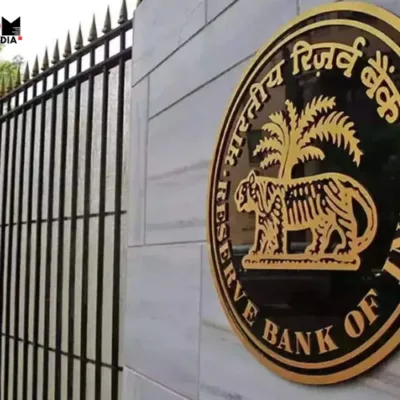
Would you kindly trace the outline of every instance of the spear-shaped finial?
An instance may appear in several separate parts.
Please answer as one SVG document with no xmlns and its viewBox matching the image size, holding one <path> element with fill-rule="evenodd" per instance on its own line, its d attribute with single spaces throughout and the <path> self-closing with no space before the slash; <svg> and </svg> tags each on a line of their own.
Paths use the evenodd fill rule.
<svg viewBox="0 0 400 400">
<path fill-rule="evenodd" d="M 127 9 L 126 0 L 122 0 L 122 4 L 121 6 L 120 13 L 118 21 L 118 24 L 122 24 L 127 21 Z"/>
<path fill-rule="evenodd" d="M 30 78 L 30 74 L 29 65 L 27 62 L 26 65 L 23 77 L 23 81 L 24 83 L 28 81 Z"/>
<path fill-rule="evenodd" d="M 12 90 L 13 84 L 12 74 L 10 73 L 9 72 L 6 88 L 6 93 L 8 93 Z"/>
<path fill-rule="evenodd" d="M 107 32 L 111 31 L 111 22 L 110 9 L 108 5 L 107 10 L 104 25 L 102 32 L 105 33 L 109 33 Z"/>
<path fill-rule="evenodd" d="M 21 85 L 21 74 L 19 66 L 17 70 L 16 79 L 14 84 L 14 88 L 16 88 Z"/>
<path fill-rule="evenodd" d="M 79 25 L 77 36 L 76 42 L 75 45 L 75 50 L 80 50 L 83 46 L 83 39 L 82 34 L 81 25 Z"/>
<path fill-rule="evenodd" d="M 32 77 L 34 77 L 38 75 L 39 73 L 39 67 L 38 56 L 36 56 L 32 72 Z"/>
<path fill-rule="evenodd" d="M 91 42 L 97 39 L 97 30 L 95 18 L 95 15 L 93 15 L 93 18 L 90 30 L 88 41 Z"/>
<path fill-rule="evenodd" d="M 44 71 L 49 68 L 49 60 L 47 47 L 46 46 L 45 52 L 42 63 L 42 71 Z"/>
<path fill-rule="evenodd" d="M 52 64 L 57 64 L 60 60 L 59 43 L 57 39 L 56 41 L 53 53 Z"/>
<path fill-rule="evenodd" d="M 71 45 L 70 34 L 68 31 L 67 36 L 64 50 L 63 57 L 66 58 L 70 56 L 72 52 Z"/>
</svg>

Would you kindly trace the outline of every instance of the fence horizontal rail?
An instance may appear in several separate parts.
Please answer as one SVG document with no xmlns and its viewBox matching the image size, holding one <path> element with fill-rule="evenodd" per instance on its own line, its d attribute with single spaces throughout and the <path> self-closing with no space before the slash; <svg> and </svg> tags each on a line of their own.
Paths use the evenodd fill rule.
<svg viewBox="0 0 400 400">
<path fill-rule="evenodd" d="M 77 215 L 73 217 L 69 216 L 65 216 L 62 218 L 55 217 L 50 220 L 46 219 L 41 219 L 40 221 L 35 219 L 19 221 L 16 221 L 11 224 L 7 223 L 4 226 L 6 227 L 13 226 L 19 226 L 19 225 L 23 226 L 28 224 L 45 223 L 51 222 L 52 223 L 63 221 L 66 222 L 71 221 L 72 218 L 76 218 L 77 220 L 81 220 L 87 217 L 90 218 L 96 218 L 101 215 L 98 213 L 91 213 L 89 214 L 83 214 Z M 114 216 L 118 213 L 122 216 L 127 214 L 127 210 L 122 210 L 118 212 L 114 211 L 107 211 L 103 214 L 105 217 L 109 217 Z M 3 225 L 0 224 L 0 229 Z"/>
<path fill-rule="evenodd" d="M 40 348 L 38 349 L 43 349 L 46 347 L 42 344 L 33 342 L 34 341 L 29 340 L 19 337 L 16 340 L 14 335 L 7 335 L 6 333 L 2 333 L 1 336 L 6 337 L 11 340 L 15 340 L 20 343 L 26 344 L 30 346 Z M 124 369 L 120 366 L 116 366 L 102 361 L 99 362 L 94 359 L 86 358 L 85 360 L 88 364 L 92 364 L 94 365 L 99 364 L 103 367 L 105 367 L 113 370 L 114 369 L 121 372 Z M 57 352 L 64 356 L 68 356 L 71 355 L 67 352 L 62 350 L 60 352 L 58 349 L 48 346 L 49 351 L 56 353 Z M 76 360 L 81 360 L 80 356 L 76 354 L 71 356 Z"/>
<path fill-rule="evenodd" d="M 118 64 L 120 59 L 127 61 L 131 58 L 132 49 L 128 48 L 96 65 L 64 81 L 52 88 L 47 90 L 43 93 L 38 95 L 25 103 L 14 108 L 1 115 L 0 116 L 0 123 L 6 120 L 22 113 L 24 109 L 29 108 L 33 105 L 40 104 L 43 99 L 46 100 L 50 99 L 54 93 L 58 94 L 62 93 L 63 89 L 69 89 L 75 86 L 77 81 L 82 83 L 88 80 L 90 75 L 95 76 L 102 74 L 105 66 L 109 70 L 119 65 Z"/>
</svg>

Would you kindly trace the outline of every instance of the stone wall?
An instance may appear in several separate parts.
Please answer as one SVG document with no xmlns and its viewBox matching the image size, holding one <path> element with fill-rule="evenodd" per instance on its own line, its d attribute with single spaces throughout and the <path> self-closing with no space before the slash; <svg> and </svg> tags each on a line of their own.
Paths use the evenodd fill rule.
<svg viewBox="0 0 400 400">
<path fill-rule="evenodd" d="M 208 169 L 219 125 L 233 90 L 255 51 L 280 27 L 298 14 L 324 2 L 319 0 L 145 0 L 136 10 L 134 20 L 132 115 L 130 149 L 129 243 L 123 316 L 124 332 L 123 361 L 125 365 L 123 400 L 160 400 L 195 399 L 208 400 L 349 399 L 353 400 L 392 399 L 400 397 L 400 355 L 394 357 L 382 367 L 348 384 L 322 388 L 302 386 L 285 381 L 263 367 L 247 352 L 233 333 L 218 301 L 211 277 L 205 240 L 206 234 L 205 224 Z M 400 3 L 396 0 L 373 1 L 400 15 Z"/>
</svg>

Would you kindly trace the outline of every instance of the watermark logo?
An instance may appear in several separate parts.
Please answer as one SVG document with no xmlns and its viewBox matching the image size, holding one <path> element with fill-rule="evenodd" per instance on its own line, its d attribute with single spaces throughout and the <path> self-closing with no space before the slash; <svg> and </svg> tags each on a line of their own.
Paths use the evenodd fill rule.
<svg viewBox="0 0 400 400">
<path fill-rule="evenodd" d="M 16 44 L 22 39 L 21 32 L 21 18 L 19 17 L 12 22 L 8 21 L 6 18 L 2 17 L 1 20 L 1 29 L 0 44 Z"/>
</svg>

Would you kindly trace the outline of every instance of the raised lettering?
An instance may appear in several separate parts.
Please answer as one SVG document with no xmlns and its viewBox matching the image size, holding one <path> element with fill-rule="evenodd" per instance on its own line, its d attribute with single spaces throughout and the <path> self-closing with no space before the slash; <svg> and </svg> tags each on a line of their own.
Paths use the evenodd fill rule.
<svg viewBox="0 0 400 400">
<path fill-rule="evenodd" d="M 235 166 L 239 157 L 241 153 L 241 148 L 243 145 L 245 139 L 240 136 L 238 132 L 235 132 L 233 136 L 226 155 L 225 163 L 231 166 Z"/>
<path fill-rule="evenodd" d="M 346 315 L 344 325 L 346 332 L 350 337 L 355 338 L 359 337 L 363 333 L 365 328 L 365 324 L 363 316 L 361 312 L 356 310 L 352 311 Z"/>
<path fill-rule="evenodd" d="M 216 208 L 216 221 L 219 222 L 225 222 L 227 219 L 227 203 L 225 203 L 218 205 Z"/>
<path fill-rule="evenodd" d="M 392 262 L 389 260 L 387 260 L 384 265 L 383 270 L 384 270 L 394 277 L 396 280 L 400 281 L 400 268 Z"/>
<path fill-rule="evenodd" d="M 271 321 L 267 319 L 266 318 L 265 323 L 263 338 L 272 345 L 276 345 L 277 341 L 277 337 L 278 331 L 279 329 L 277 325 Z"/>
<path fill-rule="evenodd" d="M 246 295 L 244 291 L 243 292 L 242 287 L 239 281 L 237 280 L 236 279 L 236 284 L 234 296 L 233 298 L 235 302 L 237 302 L 241 299 L 245 297 L 246 297 Z"/>
<path fill-rule="evenodd" d="M 377 297 L 378 296 L 377 292 L 373 289 L 371 289 L 359 304 L 360 307 L 367 318 L 370 326 L 374 322 L 375 322 L 379 315 L 376 311 L 378 307 L 378 305 L 373 297 Z"/>
<path fill-rule="evenodd" d="M 378 305 L 374 298 L 377 297 L 377 292 L 372 288 L 367 294 L 361 301 L 358 306 L 362 311 L 356 310 L 349 312 L 345 318 L 344 327 L 346 332 L 349 336 L 353 338 L 357 338 L 361 336 L 364 332 L 366 327 L 365 320 L 367 320 L 370 326 L 375 322 L 379 315 L 377 312 Z"/>
<path fill-rule="evenodd" d="M 231 258 L 230 247 L 228 241 L 226 241 L 220 246 L 219 251 L 222 263 L 229 261 Z"/>
<path fill-rule="evenodd" d="M 243 313 L 244 314 L 242 314 L 246 321 L 250 326 L 252 326 L 254 322 L 258 312 L 258 308 L 249 300 L 248 301 L 246 307 Z"/>
<path fill-rule="evenodd" d="M 228 227 L 226 223 L 222 223 L 222 224 L 217 226 L 217 239 L 219 242 L 223 242 L 228 236 L 229 231 Z"/>
<path fill-rule="evenodd" d="M 293 353 L 293 351 L 291 347 L 289 333 L 288 329 L 284 329 L 279 343 L 278 348 L 290 353 Z"/>
<path fill-rule="evenodd" d="M 330 335 L 330 332 L 332 328 L 332 326 L 331 326 L 315 331 L 315 334 L 317 339 L 319 350 L 319 354 L 324 354 L 324 353 L 338 349 L 338 347 L 333 340 Z"/>
<path fill-rule="evenodd" d="M 224 270 L 224 274 L 227 282 L 227 286 L 230 288 L 232 284 L 236 279 L 236 272 L 234 268 L 232 263 L 231 262 Z"/>
<path fill-rule="evenodd" d="M 219 201 L 222 202 L 227 200 L 228 199 L 229 183 L 230 182 L 219 180 L 221 181 L 218 181 L 216 198 L 218 202 Z"/>
<path fill-rule="evenodd" d="M 300 348 L 304 354 L 309 355 L 311 354 L 311 332 L 306 332 L 305 334 L 302 332 L 295 332 L 296 344 L 296 354 L 300 354 L 301 353 Z M 306 335 L 307 337 L 304 336 Z"/>
</svg>

